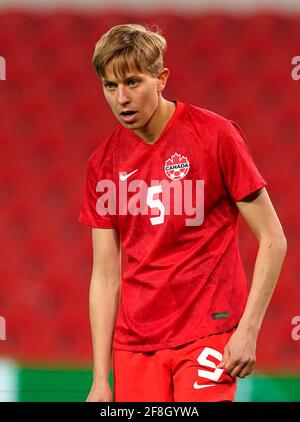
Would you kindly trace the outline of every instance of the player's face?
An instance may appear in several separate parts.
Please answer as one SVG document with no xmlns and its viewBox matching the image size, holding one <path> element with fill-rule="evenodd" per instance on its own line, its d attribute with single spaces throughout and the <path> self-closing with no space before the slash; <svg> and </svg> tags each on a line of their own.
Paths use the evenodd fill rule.
<svg viewBox="0 0 300 422">
<path fill-rule="evenodd" d="M 104 95 L 118 121 L 127 128 L 132 130 L 141 129 L 146 126 L 157 108 L 160 96 L 159 96 L 165 85 L 168 75 L 168 69 L 164 68 L 158 78 L 146 71 L 142 72 L 135 70 L 128 72 L 122 80 L 116 79 L 113 73 L 111 64 L 108 64 L 105 70 L 106 78 L 102 78 Z"/>
</svg>

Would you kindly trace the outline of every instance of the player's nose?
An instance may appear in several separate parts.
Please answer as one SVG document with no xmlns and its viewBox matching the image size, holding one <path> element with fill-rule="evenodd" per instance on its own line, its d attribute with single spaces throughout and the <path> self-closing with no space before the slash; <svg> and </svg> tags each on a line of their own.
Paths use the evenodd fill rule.
<svg viewBox="0 0 300 422">
<path fill-rule="evenodd" d="M 120 85 L 118 88 L 118 91 L 117 96 L 119 104 L 123 105 L 129 102 L 128 94 L 126 88 L 126 87 Z"/>
</svg>

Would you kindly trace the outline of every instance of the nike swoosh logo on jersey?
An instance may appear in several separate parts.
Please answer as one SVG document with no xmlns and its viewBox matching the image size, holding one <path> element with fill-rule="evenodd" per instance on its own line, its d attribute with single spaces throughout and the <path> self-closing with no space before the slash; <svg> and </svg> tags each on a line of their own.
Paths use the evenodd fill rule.
<svg viewBox="0 0 300 422">
<path fill-rule="evenodd" d="M 216 385 L 217 384 L 213 384 L 199 385 L 197 382 L 197 380 L 194 384 L 194 389 L 202 389 L 208 387 L 212 387 Z"/>
<path fill-rule="evenodd" d="M 120 180 L 123 181 L 124 181 L 133 174 L 137 171 L 139 170 L 137 169 L 128 174 L 124 175 L 120 174 Z"/>
</svg>

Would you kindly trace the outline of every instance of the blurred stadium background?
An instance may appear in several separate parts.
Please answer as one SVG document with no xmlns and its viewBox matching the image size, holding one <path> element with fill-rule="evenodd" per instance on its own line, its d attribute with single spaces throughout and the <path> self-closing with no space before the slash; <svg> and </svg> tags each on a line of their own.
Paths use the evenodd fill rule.
<svg viewBox="0 0 300 422">
<path fill-rule="evenodd" d="M 288 238 L 288 254 L 278 286 L 262 327 L 258 343 L 257 363 L 255 373 L 239 383 L 237 401 L 300 401 L 300 329 L 292 324 L 292 319 L 300 314 L 299 205 L 300 163 L 300 78 L 292 78 L 293 57 L 300 56 L 300 2 L 296 0 L 269 1 L 237 0 L 182 0 L 172 1 L 52 0 L 0 0 L 0 55 L 6 60 L 6 80 L 0 80 L 0 213 L 0 311 L 2 330 L 0 345 L 0 401 L 84 401 L 91 385 L 92 352 L 88 310 L 88 294 L 91 269 L 91 249 L 90 230 L 77 223 L 84 185 L 87 160 L 102 138 L 117 125 L 102 95 L 101 87 L 91 66 L 91 58 L 95 43 L 103 32 L 116 24 L 134 22 L 159 25 L 169 44 L 165 64 L 172 71 L 164 96 L 170 99 L 175 98 L 207 108 L 234 120 L 243 128 L 256 163 L 268 182 L 268 189 L 281 219 Z M 241 256 L 250 282 L 257 246 L 255 239 L 241 220 L 240 225 Z"/>
</svg>

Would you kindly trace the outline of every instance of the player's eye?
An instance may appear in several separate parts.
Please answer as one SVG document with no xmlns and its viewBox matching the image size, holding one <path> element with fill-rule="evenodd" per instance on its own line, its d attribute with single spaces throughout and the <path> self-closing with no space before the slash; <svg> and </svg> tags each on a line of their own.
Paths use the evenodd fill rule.
<svg viewBox="0 0 300 422">
<path fill-rule="evenodd" d="M 110 82 L 105 82 L 107 83 L 104 83 L 105 88 L 109 90 L 113 90 L 111 89 L 115 88 L 116 85 L 114 83 Z"/>
<path fill-rule="evenodd" d="M 138 83 L 138 81 L 134 79 L 130 79 L 129 81 L 128 79 L 128 85 L 132 87 L 136 86 Z"/>
</svg>

